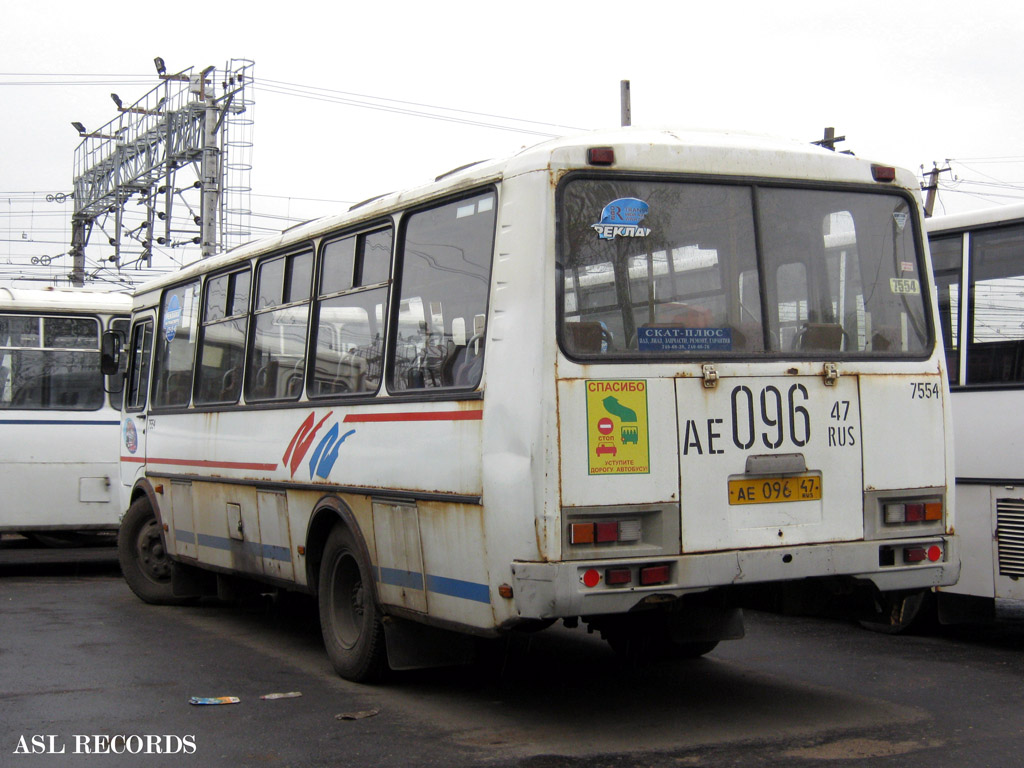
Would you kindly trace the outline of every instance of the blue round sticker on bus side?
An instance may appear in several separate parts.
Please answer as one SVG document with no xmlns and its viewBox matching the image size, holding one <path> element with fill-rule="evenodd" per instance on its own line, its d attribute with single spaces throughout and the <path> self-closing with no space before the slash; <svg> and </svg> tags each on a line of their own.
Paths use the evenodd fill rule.
<svg viewBox="0 0 1024 768">
<path fill-rule="evenodd" d="M 131 454 L 135 454 L 138 448 L 138 436 L 136 427 L 132 419 L 126 419 L 124 425 L 124 440 L 126 448 Z"/>
<path fill-rule="evenodd" d="M 172 295 L 169 300 L 165 312 L 163 326 L 164 334 L 167 341 L 170 342 L 174 339 L 176 332 L 181 320 L 182 312 L 180 301 L 178 295 Z"/>
<path fill-rule="evenodd" d="M 619 198 L 609 203 L 603 208 L 601 221 L 592 225 L 601 239 L 613 239 L 617 236 L 630 237 L 645 237 L 652 232 L 650 228 L 639 226 L 649 211 L 649 206 L 646 202 L 636 198 Z"/>
</svg>

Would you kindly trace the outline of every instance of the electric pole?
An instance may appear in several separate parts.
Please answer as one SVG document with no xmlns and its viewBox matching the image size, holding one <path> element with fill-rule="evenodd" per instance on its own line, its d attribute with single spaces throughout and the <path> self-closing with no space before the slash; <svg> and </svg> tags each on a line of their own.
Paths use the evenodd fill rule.
<svg viewBox="0 0 1024 768">
<path fill-rule="evenodd" d="M 925 174 L 926 178 L 926 182 L 922 184 L 921 188 L 926 194 L 924 208 L 925 217 L 931 217 L 933 213 L 935 203 L 937 199 L 938 185 L 938 178 L 940 173 L 952 171 L 949 166 L 939 169 L 938 164 L 933 161 L 933 169 Z"/>
</svg>

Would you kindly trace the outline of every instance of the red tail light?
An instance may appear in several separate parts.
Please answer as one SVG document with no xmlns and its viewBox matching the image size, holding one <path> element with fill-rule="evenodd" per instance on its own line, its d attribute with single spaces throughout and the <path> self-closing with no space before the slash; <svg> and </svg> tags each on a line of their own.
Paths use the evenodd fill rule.
<svg viewBox="0 0 1024 768">
<path fill-rule="evenodd" d="M 670 567 L 666 564 L 661 565 L 649 566 L 640 569 L 639 574 L 639 580 L 641 585 L 648 586 L 666 583 L 670 580 Z"/>
<path fill-rule="evenodd" d="M 605 570 L 605 583 L 610 586 L 615 585 L 622 585 L 631 583 L 632 579 L 631 570 L 626 566 L 621 568 L 609 568 Z"/>
</svg>

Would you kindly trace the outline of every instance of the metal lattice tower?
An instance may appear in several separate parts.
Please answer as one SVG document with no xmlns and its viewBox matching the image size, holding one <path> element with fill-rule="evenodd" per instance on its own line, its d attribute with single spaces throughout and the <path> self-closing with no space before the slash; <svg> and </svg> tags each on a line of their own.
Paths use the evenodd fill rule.
<svg viewBox="0 0 1024 768">
<path fill-rule="evenodd" d="M 107 235 L 115 253 L 108 259 L 120 267 L 129 255 L 151 266 L 153 243 L 172 248 L 196 244 L 205 258 L 249 239 L 249 178 L 252 144 L 252 102 L 246 98 L 245 87 L 252 82 L 253 61 L 233 58 L 222 70 L 211 66 L 196 74 L 191 68 L 167 75 L 162 58 L 154 59 L 162 83 L 129 107 L 111 93 L 120 114 L 96 132 L 87 132 L 79 122 L 74 124 L 84 139 L 75 152 L 74 196 L 75 207 L 72 219 L 72 285 L 83 285 L 85 276 L 85 250 L 95 222 L 114 216 L 114 235 Z M 134 196 L 145 209 L 145 221 L 132 231 L 124 228 L 125 206 Z M 198 214 L 185 197 L 186 191 L 199 190 Z M 188 208 L 188 216 L 175 215 L 175 206 Z"/>
</svg>

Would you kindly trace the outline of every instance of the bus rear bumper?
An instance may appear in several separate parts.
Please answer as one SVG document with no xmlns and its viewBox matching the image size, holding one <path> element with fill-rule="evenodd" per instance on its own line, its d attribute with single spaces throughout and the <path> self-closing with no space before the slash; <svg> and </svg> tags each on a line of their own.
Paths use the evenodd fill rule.
<svg viewBox="0 0 1024 768">
<path fill-rule="evenodd" d="M 512 563 L 515 610 L 520 618 L 545 619 L 627 612 L 652 595 L 680 596 L 724 586 L 779 582 L 819 577 L 845 577 L 873 582 L 880 591 L 913 590 L 955 584 L 960 572 L 959 542 L 955 536 L 933 536 L 919 539 L 835 543 L 773 549 L 728 551 L 656 558 L 605 559 L 551 563 L 519 562 Z M 609 575 L 616 574 L 622 579 L 627 568 L 631 577 L 628 583 L 608 584 Z M 643 578 L 666 576 L 660 583 L 641 584 Z M 924 559 L 907 561 L 908 557 L 916 557 L 919 550 L 925 553 Z"/>
</svg>

